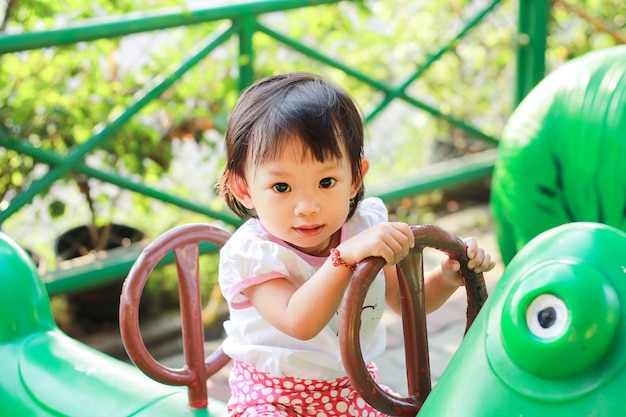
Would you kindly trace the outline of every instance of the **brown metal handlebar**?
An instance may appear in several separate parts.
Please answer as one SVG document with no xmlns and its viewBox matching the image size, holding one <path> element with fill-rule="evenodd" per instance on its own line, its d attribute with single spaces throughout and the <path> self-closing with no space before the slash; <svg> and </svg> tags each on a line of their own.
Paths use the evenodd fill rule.
<svg viewBox="0 0 626 417">
<path fill-rule="evenodd" d="M 339 335 L 342 358 L 346 371 L 356 390 L 368 403 L 383 413 L 395 416 L 415 416 L 431 390 L 431 382 L 424 301 L 423 280 L 423 248 L 432 247 L 459 261 L 467 295 L 466 333 L 488 296 L 482 273 L 476 273 L 467 267 L 468 259 L 463 241 L 434 225 L 412 226 L 415 238 L 415 247 L 410 253 L 398 266 L 398 275 L 401 298 L 403 327 L 407 373 L 408 396 L 404 398 L 385 392 L 369 373 L 364 362 L 360 344 L 361 313 L 367 290 L 384 264 L 383 258 L 369 258 L 359 264 L 347 289 L 340 317 Z"/>
<path fill-rule="evenodd" d="M 171 385 L 184 385 L 188 386 L 189 404 L 191 408 L 205 408 L 208 403 L 206 380 L 229 362 L 230 358 L 219 347 L 210 357 L 205 359 L 204 344 L 204 333 L 201 315 L 202 306 L 199 285 L 199 242 L 209 242 L 222 247 L 231 235 L 227 232 L 214 226 L 199 223 L 181 226 L 168 231 L 149 244 L 135 262 L 124 283 L 120 303 L 120 332 L 126 351 L 133 362 L 146 374 L 157 381 Z M 141 296 L 149 275 L 163 257 L 173 250 L 177 268 L 180 299 L 182 328 L 186 366 L 181 369 L 172 369 L 157 362 L 148 351 L 142 339 L 139 326 L 139 307 Z"/>
</svg>

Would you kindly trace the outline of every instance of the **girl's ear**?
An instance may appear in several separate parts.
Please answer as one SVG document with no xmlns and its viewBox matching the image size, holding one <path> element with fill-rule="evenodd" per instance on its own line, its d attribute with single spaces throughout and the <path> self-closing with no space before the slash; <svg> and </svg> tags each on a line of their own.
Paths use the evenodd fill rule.
<svg viewBox="0 0 626 417">
<path fill-rule="evenodd" d="M 361 158 L 361 174 L 360 179 L 355 179 L 353 182 L 351 192 L 351 198 L 354 198 L 361 187 L 363 183 L 364 178 L 368 171 L 370 166 L 369 160 L 365 158 Z"/>
<path fill-rule="evenodd" d="M 228 188 L 234 197 L 244 206 L 249 209 L 253 209 L 254 207 L 246 181 L 238 175 L 230 175 L 227 181 Z"/>
</svg>

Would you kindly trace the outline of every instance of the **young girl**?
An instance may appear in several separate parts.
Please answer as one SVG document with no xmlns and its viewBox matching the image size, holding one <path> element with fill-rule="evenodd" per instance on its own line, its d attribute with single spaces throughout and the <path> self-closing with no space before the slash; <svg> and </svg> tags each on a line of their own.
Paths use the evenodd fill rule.
<svg viewBox="0 0 626 417">
<path fill-rule="evenodd" d="M 230 416 L 344 416 L 381 415 L 364 402 L 351 386 L 342 364 L 338 339 L 338 314 L 344 293 L 356 264 L 370 256 L 383 257 L 386 265 L 369 290 L 362 315 L 361 341 L 364 358 L 373 377 L 377 378 L 377 370 L 371 361 L 385 350 L 385 329 L 381 321 L 386 302 L 394 311 L 401 312 L 395 265 L 407 255 L 415 240 L 408 224 L 388 221 L 386 208 L 378 198 L 364 198 L 363 179 L 370 165 L 363 155 L 363 127 L 360 113 L 346 92 L 316 75 L 305 73 L 286 73 L 261 80 L 245 91 L 232 112 L 226 134 L 226 166 L 220 182 L 220 191 L 230 207 L 240 216 L 249 220 L 237 230 L 221 251 L 219 282 L 230 309 L 230 320 L 226 322 L 225 352 L 235 361 L 230 378 L 231 398 L 228 404 Z M 429 313 L 439 307 L 462 283 L 457 261 L 447 260 L 425 278 L 426 309 Z M 489 271 L 495 265 L 474 239 L 466 239 L 469 267 L 478 272 Z"/>
</svg>

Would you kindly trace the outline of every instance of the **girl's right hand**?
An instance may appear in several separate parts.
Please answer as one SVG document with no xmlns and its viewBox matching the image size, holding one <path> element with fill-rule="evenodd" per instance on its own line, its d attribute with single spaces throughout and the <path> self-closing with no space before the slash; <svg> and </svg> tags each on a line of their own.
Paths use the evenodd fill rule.
<svg viewBox="0 0 626 417">
<path fill-rule="evenodd" d="M 384 258 L 387 265 L 395 265 L 408 255 L 410 249 L 414 247 L 414 235 L 409 225 L 399 222 L 384 222 L 376 225 L 356 235 L 341 243 L 337 249 L 340 251 L 342 260 L 351 265 L 359 263 L 364 259 L 371 256 L 380 257 Z"/>
</svg>

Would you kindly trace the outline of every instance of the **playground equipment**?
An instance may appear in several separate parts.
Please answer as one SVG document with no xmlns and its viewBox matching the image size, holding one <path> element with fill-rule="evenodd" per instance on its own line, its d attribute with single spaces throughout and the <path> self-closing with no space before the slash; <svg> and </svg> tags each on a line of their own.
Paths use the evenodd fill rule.
<svg viewBox="0 0 626 417">
<path fill-rule="evenodd" d="M 468 261 L 465 244 L 459 239 L 432 225 L 412 226 L 415 239 L 415 247 L 398 266 L 400 290 L 402 298 L 402 315 L 408 396 L 402 397 L 387 393 L 376 383 L 367 370 L 360 347 L 359 334 L 361 323 L 361 314 L 368 288 L 384 265 L 384 261 L 379 258 L 369 258 L 360 263 L 346 291 L 343 310 L 340 316 L 340 346 L 345 369 L 357 391 L 370 404 L 383 413 L 395 416 L 415 416 L 420 410 L 431 390 L 431 381 L 427 335 L 423 280 L 423 248 L 428 247 L 436 249 L 459 261 L 467 295 L 466 332 L 470 327 L 487 298 L 487 291 L 482 273 L 476 274 L 466 266 Z"/>
<path fill-rule="evenodd" d="M 204 224 L 190 224 L 166 232 L 147 246 L 135 263 L 124 285 L 120 305 L 120 329 L 127 351 L 133 362 L 151 378 L 141 374 L 138 369 L 99 352 L 65 335 L 54 323 L 46 291 L 28 255 L 9 238 L 0 232 L 0 263 L 4 290 L 1 294 L 0 363 L 4 371 L 0 377 L 0 415 L 23 416 L 83 416 L 87 415 L 146 416 L 226 416 L 225 404 L 208 398 L 206 380 L 229 361 L 220 348 L 209 358 L 205 359 L 198 272 L 199 246 L 202 241 L 222 246 L 229 236 L 226 231 Z M 170 369 L 159 364 L 149 353 L 140 336 L 138 312 L 141 293 L 151 271 L 169 252 L 174 252 L 178 272 L 186 366 L 182 369 Z M 420 344 L 407 344 L 407 362 L 412 373 L 409 377 L 410 397 L 391 407 L 402 415 L 413 415 L 417 409 L 412 402 L 415 398 L 424 399 L 430 389 L 430 375 L 426 365 L 428 358 L 421 286 L 423 281 L 422 249 L 426 246 L 433 246 L 457 258 L 464 266 L 467 261 L 462 241 L 433 226 L 414 227 L 417 246 L 403 263 L 401 271 L 405 296 L 403 309 L 409 318 L 404 326 L 406 334 L 419 335 Z M 463 266 L 462 274 L 468 289 L 468 327 L 486 298 L 483 274 L 476 275 Z M 342 312 L 354 318 L 342 318 L 342 343 L 354 345 L 351 349 L 359 349 L 358 331 L 349 330 L 351 325 L 359 326 L 359 309 Z M 373 258 L 359 265 L 356 276 L 374 277 L 370 272 L 383 266 L 381 260 Z M 352 363 L 354 377 L 360 379 L 359 362 Z M 187 396 L 180 386 L 188 386 Z"/>
<path fill-rule="evenodd" d="M 53 318 L 47 292 L 28 254 L 5 234 L 0 233 L 0 265 L 2 288 L 0 292 L 0 405 L 0 416 L 76 416 L 213 416 L 226 415 L 225 405 L 213 400 L 207 409 L 192 409 L 187 406 L 187 396 L 184 388 L 168 386 L 158 383 L 142 374 L 137 368 L 101 353 L 69 337 L 58 328 Z"/>
<path fill-rule="evenodd" d="M 544 232 L 523 248 L 509 265 L 420 412 L 419 416 L 438 417 L 460 416 L 469 417 L 489 416 L 510 417 L 526 416 L 541 417 L 589 416 L 608 417 L 626 415 L 626 403 L 621 399 L 626 381 L 626 233 L 610 226 L 596 223 L 569 223 Z"/>
<path fill-rule="evenodd" d="M 626 233 L 598 223 L 570 223 L 540 234 L 517 255 L 482 308 L 486 295 L 482 276 L 467 273 L 462 242 L 433 226 L 413 227 L 418 244 L 399 269 L 404 300 L 403 309 L 409 395 L 406 399 L 384 394 L 366 372 L 358 341 L 360 311 L 367 288 L 383 261 L 373 257 L 360 264 L 347 291 L 347 308 L 342 311 L 340 330 L 342 354 L 347 373 L 362 397 L 387 414 L 402 416 L 416 415 L 431 417 L 461 415 L 469 417 L 491 415 L 571 416 L 585 410 L 604 417 L 626 414 L 626 405 L 620 400 L 626 380 L 626 264 Z M 192 224 L 171 230 L 149 244 L 135 264 L 125 284 L 120 305 L 122 335 L 131 359 L 152 378 L 142 375 L 138 369 L 96 351 L 68 337 L 55 326 L 45 289 L 28 255 L 9 238 L 0 232 L 0 266 L 3 289 L 0 295 L 0 415 L 36 416 L 226 416 L 225 404 L 207 397 L 206 379 L 229 360 L 219 349 L 205 361 L 200 318 L 201 306 L 198 287 L 199 241 L 222 245 L 229 233 L 205 224 Z M 422 299 L 422 248 L 430 245 L 460 260 L 468 294 L 468 328 L 466 338 L 431 393 Z M 150 356 L 138 333 L 138 302 L 147 277 L 164 255 L 173 250 L 179 273 L 186 366 L 179 370 L 163 367 Z"/>
<path fill-rule="evenodd" d="M 533 238 L 542 232 L 567 222 L 598 222 L 626 231 L 626 165 L 623 160 L 626 149 L 626 45 L 592 52 L 568 62 L 549 75 L 533 89 L 517 108 L 506 125 L 499 146 L 492 184 L 492 205 L 496 234 L 504 262 L 508 263 L 519 250 Z"/>
</svg>

